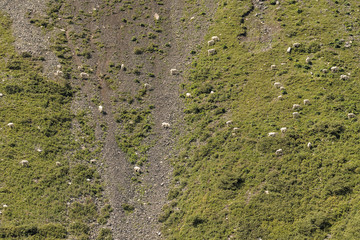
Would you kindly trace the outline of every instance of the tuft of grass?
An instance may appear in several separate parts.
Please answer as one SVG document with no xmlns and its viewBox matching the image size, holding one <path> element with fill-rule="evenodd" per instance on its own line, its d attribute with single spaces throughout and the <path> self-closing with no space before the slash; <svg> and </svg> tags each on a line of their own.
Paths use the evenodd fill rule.
<svg viewBox="0 0 360 240">
<path fill-rule="evenodd" d="M 123 128 L 117 136 L 117 141 L 120 147 L 128 156 L 130 162 L 134 164 L 141 165 L 146 162 L 146 153 L 150 146 L 143 144 L 144 139 L 150 135 L 151 133 L 153 123 L 152 120 L 150 108 L 146 110 L 136 109 L 128 110 L 124 110 L 120 111 L 120 113 L 116 115 L 116 121 L 123 124 Z"/>
</svg>

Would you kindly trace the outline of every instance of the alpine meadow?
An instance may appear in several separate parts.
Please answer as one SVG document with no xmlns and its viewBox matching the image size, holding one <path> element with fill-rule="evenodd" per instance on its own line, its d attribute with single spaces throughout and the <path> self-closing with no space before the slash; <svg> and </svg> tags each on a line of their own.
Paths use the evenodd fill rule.
<svg viewBox="0 0 360 240">
<path fill-rule="evenodd" d="M 0 239 L 74 239 L 115 240 L 168 239 L 285 240 L 324 239 L 345 240 L 360 239 L 360 84 L 360 3 L 355 0 L 137 0 L 0 0 Z"/>
</svg>

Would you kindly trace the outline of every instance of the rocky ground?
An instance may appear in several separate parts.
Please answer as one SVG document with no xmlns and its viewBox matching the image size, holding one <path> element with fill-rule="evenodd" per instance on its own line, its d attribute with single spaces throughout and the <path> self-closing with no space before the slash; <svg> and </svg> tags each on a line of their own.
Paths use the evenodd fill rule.
<svg viewBox="0 0 360 240">
<path fill-rule="evenodd" d="M 7 13 L 11 18 L 13 22 L 13 31 L 15 38 L 15 47 L 20 53 L 24 52 L 28 52 L 35 56 L 41 56 L 45 58 L 44 65 L 44 72 L 48 77 L 53 77 L 56 70 L 56 66 L 58 65 L 58 60 L 54 53 L 50 49 L 50 35 L 45 35 L 43 31 L 39 28 L 31 24 L 28 17 L 29 14 L 40 15 L 44 15 L 44 10 L 46 7 L 46 0 L 31 0 L 27 1 L 15 0 L 0 0 L 0 6 L 3 12 Z"/>
</svg>

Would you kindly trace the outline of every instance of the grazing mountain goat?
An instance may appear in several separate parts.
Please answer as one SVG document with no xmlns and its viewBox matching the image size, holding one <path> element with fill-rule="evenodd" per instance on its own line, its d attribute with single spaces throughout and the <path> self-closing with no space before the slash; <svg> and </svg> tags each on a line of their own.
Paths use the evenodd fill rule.
<svg viewBox="0 0 360 240">
<path fill-rule="evenodd" d="M 300 109 L 301 109 L 301 106 L 298 104 L 293 104 L 293 109 L 292 107 L 293 110 Z"/>
<path fill-rule="evenodd" d="M 216 49 L 210 49 L 209 48 L 208 53 L 209 56 L 217 54 L 216 53 Z"/>
<path fill-rule="evenodd" d="M 144 86 L 145 89 L 151 89 L 151 85 L 147 83 L 145 83 Z"/>
<path fill-rule="evenodd" d="M 126 68 L 124 64 L 121 64 L 120 69 L 120 70 L 125 71 L 126 71 Z"/>
<path fill-rule="evenodd" d="M 227 127 L 228 126 L 232 124 L 232 121 L 230 120 L 226 122 Z"/>
<path fill-rule="evenodd" d="M 81 72 L 80 75 L 81 78 L 84 79 L 88 79 L 89 76 L 90 75 L 84 72 Z"/>
<path fill-rule="evenodd" d="M 98 110 L 100 113 L 104 113 L 104 111 L 103 106 L 99 105 L 101 106 L 98 106 Z"/>
<path fill-rule="evenodd" d="M 216 42 L 216 41 L 220 41 L 219 37 L 217 36 L 213 36 L 211 39 Z"/>
<path fill-rule="evenodd" d="M 293 118 L 299 118 L 300 116 L 301 115 L 297 112 L 293 112 Z"/>
<path fill-rule="evenodd" d="M 275 132 L 269 132 L 268 135 L 270 137 L 274 137 L 278 134 Z"/>
<path fill-rule="evenodd" d="M 348 80 L 351 78 L 347 75 L 341 75 L 340 78 L 342 80 Z"/>
<path fill-rule="evenodd" d="M 282 134 L 286 133 L 287 129 L 286 127 L 281 127 L 283 128 L 280 128 L 281 133 L 284 133 Z"/>
<path fill-rule="evenodd" d="M 347 115 L 349 119 L 354 118 L 357 116 L 353 113 L 350 113 Z"/>
<path fill-rule="evenodd" d="M 26 160 L 22 160 L 20 163 L 20 165 L 24 167 L 28 167 L 29 166 L 29 162 Z"/>
<path fill-rule="evenodd" d="M 63 75 L 63 72 L 59 70 L 57 70 L 54 74 L 55 76 L 59 76 Z"/>
<path fill-rule="evenodd" d="M 331 71 L 334 72 L 338 72 L 339 71 L 339 67 L 335 66 L 333 66 L 332 68 L 331 66 Z"/>
<path fill-rule="evenodd" d="M 280 156 L 281 155 L 283 154 L 283 150 L 281 149 L 277 149 L 279 150 L 276 150 L 275 154 Z"/>
<path fill-rule="evenodd" d="M 160 16 L 156 13 L 154 15 L 154 19 L 157 20 L 159 20 Z"/>
<path fill-rule="evenodd" d="M 276 88 L 280 88 L 281 87 L 281 83 L 279 82 L 275 82 L 274 85 Z"/>
<path fill-rule="evenodd" d="M 180 72 L 176 69 L 171 69 L 170 72 L 171 75 L 178 75 L 179 73 Z"/>
<path fill-rule="evenodd" d="M 210 46 L 215 45 L 215 41 L 213 40 L 209 40 L 208 42 L 208 46 Z"/>
<path fill-rule="evenodd" d="M 136 167 L 135 165 L 134 170 L 136 173 L 141 173 L 141 168 L 137 166 Z"/>
<path fill-rule="evenodd" d="M 163 129 L 164 128 L 170 128 L 170 123 L 164 122 L 162 124 Z"/>
<path fill-rule="evenodd" d="M 311 104 L 309 99 L 304 99 L 303 103 L 304 101 L 304 105 L 310 105 Z"/>
</svg>

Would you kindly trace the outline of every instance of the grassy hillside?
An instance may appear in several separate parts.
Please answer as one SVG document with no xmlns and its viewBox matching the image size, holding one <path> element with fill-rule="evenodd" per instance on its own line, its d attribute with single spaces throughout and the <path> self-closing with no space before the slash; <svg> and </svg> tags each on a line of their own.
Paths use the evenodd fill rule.
<svg viewBox="0 0 360 240">
<path fill-rule="evenodd" d="M 159 220 L 164 223 L 163 231 L 167 239 L 327 239 L 359 239 L 359 176 L 360 166 L 358 146 L 360 125 L 358 121 L 359 105 L 359 18 L 358 1 L 297 1 L 293 0 L 275 1 L 219 1 L 219 7 L 207 40 L 216 35 L 221 39 L 211 47 L 204 43 L 188 74 L 188 81 L 183 85 L 187 130 L 179 145 L 180 155 L 173 160 L 175 165 L 173 187 L 169 195 L 170 204 L 164 207 L 164 211 Z M 209 56 L 206 51 L 211 48 L 216 49 L 217 54 Z M 274 88 L 274 82 L 280 82 L 284 89 Z M 276 137 L 269 137 L 268 132 L 277 132 Z M 301 109 L 293 110 L 293 104 L 299 104 Z M 304 105 L 304 99 L 309 99 L 311 105 Z M 293 118 L 293 112 L 299 112 L 299 118 Z M 356 118 L 348 118 L 348 113 L 354 113 Z M 286 126 L 287 132 L 283 134 L 279 130 Z M 275 154 L 277 149 L 282 149 L 282 155 Z M 331 71 L 332 66 L 338 66 L 338 71 Z M 186 92 L 191 93 L 191 97 L 185 97 Z M 310 141 L 312 148 L 306 147 Z"/>
<path fill-rule="evenodd" d="M 117 205 L 111 219 L 114 236 L 144 236 L 154 231 L 139 232 L 142 226 L 152 227 L 156 200 L 162 201 L 163 186 L 168 170 L 156 168 L 170 153 L 149 156 L 158 138 L 169 136 L 170 129 L 161 129 L 161 122 L 171 120 L 171 130 L 175 126 L 176 88 L 180 76 L 169 76 L 169 68 L 175 65 L 185 77 L 179 94 L 184 103 L 185 126 L 181 126 L 176 157 L 172 158 L 174 166 L 172 188 L 168 196 L 169 204 L 165 206 L 159 220 L 163 225 L 163 230 L 150 238 L 186 239 L 360 239 L 359 190 L 359 99 L 359 3 L 354 0 L 322 0 L 312 1 L 290 0 L 271 1 L 247 0 L 220 0 L 208 34 L 202 45 L 188 53 L 194 56 L 189 70 L 180 69 L 186 54 L 177 52 L 176 40 L 184 45 L 197 42 L 185 34 L 193 27 L 202 32 L 208 23 L 199 24 L 211 15 L 204 10 L 208 1 L 184 0 L 184 16 L 167 16 L 180 11 L 174 1 L 146 0 L 142 1 L 102 0 L 90 2 L 80 1 L 50 0 L 45 17 L 28 12 L 29 21 L 51 36 L 52 49 L 59 59 L 61 73 L 50 79 L 41 74 L 44 58 L 25 52 L 16 52 L 9 18 L 1 13 L 0 18 L 0 198 L 0 239 L 113 239 L 107 223 L 112 209 L 103 195 L 104 185 L 99 172 L 107 174 L 101 160 L 107 155 L 115 159 L 104 159 L 122 171 L 113 171 L 116 185 L 108 186 Z M 103 147 L 113 141 L 119 146 L 127 161 L 120 161 L 116 144 Z M 134 173 L 134 164 L 141 166 L 143 173 Z M 212 36 L 218 36 L 218 41 L 208 44 Z M 99 114 L 98 105 L 105 106 L 105 112 Z M 21 160 L 28 160 L 28 166 L 21 166 Z M 210 55 L 208 49 L 215 49 L 216 54 Z M 168 110 L 167 100 L 174 109 Z M 155 20 L 155 12 L 161 19 Z"/>
<path fill-rule="evenodd" d="M 103 187 L 98 173 L 88 162 L 91 155 L 87 149 L 81 148 L 84 143 L 80 141 L 76 142 L 70 129 L 74 116 L 70 112 L 70 104 L 74 93 L 67 80 L 61 77 L 54 79 L 48 79 L 41 74 L 43 61 L 42 57 L 34 57 L 29 53 L 16 53 L 13 45 L 14 41 L 11 31 L 11 22 L 8 17 L 0 14 L 0 52 L 1 56 L 0 65 L 0 73 L 1 77 L 0 90 L 2 94 L 0 108 L 0 156 L 0 238 L 7 239 L 39 239 L 76 238 L 87 239 L 90 233 L 95 233 L 99 225 L 106 223 L 111 208 L 106 204 L 101 210 L 97 201 L 101 201 Z M 75 117 L 80 121 L 84 127 L 86 121 L 79 116 Z M 23 160 L 28 160 L 28 166 L 23 166 L 19 163 Z M 63 72 L 67 67 L 66 62 L 62 62 Z M 13 122 L 13 128 L 7 125 Z M 106 236 L 106 230 L 101 233 Z"/>
</svg>

